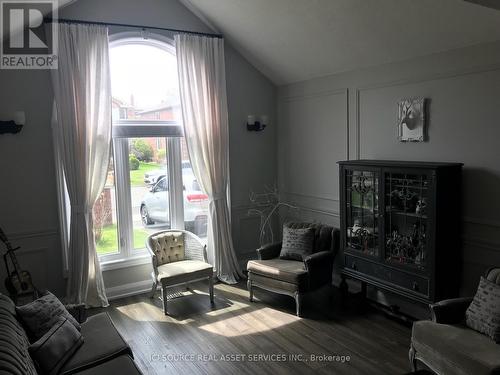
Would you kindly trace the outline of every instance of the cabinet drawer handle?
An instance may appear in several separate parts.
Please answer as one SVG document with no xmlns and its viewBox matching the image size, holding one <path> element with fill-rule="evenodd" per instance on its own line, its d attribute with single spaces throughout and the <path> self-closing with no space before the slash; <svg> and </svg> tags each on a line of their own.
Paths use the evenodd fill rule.
<svg viewBox="0 0 500 375">
<path fill-rule="evenodd" d="M 352 262 L 351 268 L 354 270 L 357 270 L 357 266 L 356 262 Z"/>
<path fill-rule="evenodd" d="M 419 291 L 419 286 L 417 282 L 415 280 L 412 285 L 413 290 L 415 291 Z"/>
</svg>

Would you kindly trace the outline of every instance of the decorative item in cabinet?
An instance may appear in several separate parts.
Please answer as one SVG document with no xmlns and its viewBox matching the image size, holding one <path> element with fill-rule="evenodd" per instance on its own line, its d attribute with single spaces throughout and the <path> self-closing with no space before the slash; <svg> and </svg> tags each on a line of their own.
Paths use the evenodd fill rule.
<svg viewBox="0 0 500 375">
<path fill-rule="evenodd" d="M 461 163 L 439 163 L 372 160 L 340 161 L 341 221 L 341 241 L 344 257 L 342 288 L 346 289 L 345 277 L 350 277 L 360 280 L 365 291 L 368 284 L 426 303 L 458 295 L 459 273 L 461 258 L 460 239 Z"/>
</svg>

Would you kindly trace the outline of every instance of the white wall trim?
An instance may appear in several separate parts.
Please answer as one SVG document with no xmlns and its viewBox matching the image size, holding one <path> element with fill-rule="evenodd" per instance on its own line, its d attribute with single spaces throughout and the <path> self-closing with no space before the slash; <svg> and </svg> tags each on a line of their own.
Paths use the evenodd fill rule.
<svg viewBox="0 0 500 375">
<path fill-rule="evenodd" d="M 339 201 L 339 199 L 334 197 L 330 197 L 319 195 L 313 195 L 300 193 L 289 191 L 284 191 L 280 194 L 288 195 L 292 195 L 300 197 L 310 198 L 315 199 L 319 199 L 332 202 L 338 203 Z"/>
<path fill-rule="evenodd" d="M 284 95 L 281 99 L 282 99 L 284 103 L 290 103 L 294 101 L 325 97 L 339 95 L 344 95 L 346 102 L 346 159 L 349 160 L 349 154 L 350 142 L 349 135 L 350 131 L 349 94 L 349 88 L 340 88 L 340 89 L 321 91 L 316 91 L 309 94 L 294 95 L 288 96 Z"/>
<path fill-rule="evenodd" d="M 50 229 L 48 229 L 36 231 L 24 231 L 8 233 L 6 235 L 10 241 L 15 240 L 23 239 L 40 237 L 55 236 L 59 233 L 58 229 L 54 228 Z"/>
<path fill-rule="evenodd" d="M 294 101 L 308 99 L 324 97 L 344 94 L 345 95 L 349 94 L 348 93 L 348 88 L 340 88 L 340 89 L 320 91 L 315 91 L 308 94 L 292 95 L 288 96 L 284 95 L 282 98 L 283 101 L 288 103 Z"/>
<path fill-rule="evenodd" d="M 146 264 L 152 264 L 151 257 L 147 251 L 142 251 L 139 255 L 131 257 L 121 258 L 117 258 L 119 259 L 105 261 L 101 260 L 101 269 L 103 272 L 112 270 L 131 267 L 138 266 Z"/>
<path fill-rule="evenodd" d="M 330 210 L 318 209 L 299 204 L 295 202 L 287 202 L 297 207 L 298 207 L 299 210 L 302 210 L 321 214 L 334 217 L 340 217 L 340 213 L 338 211 Z"/>
<path fill-rule="evenodd" d="M 430 73 L 416 77 L 390 81 L 386 81 L 357 87 L 357 90 L 364 91 L 400 86 L 415 84 L 432 81 L 443 80 L 471 75 L 497 71 L 500 70 L 500 63 L 491 64 L 478 67 L 459 69 L 447 72 Z"/>
<path fill-rule="evenodd" d="M 106 288 L 106 293 L 109 300 L 115 300 L 120 298 L 124 298 L 130 296 L 144 293 L 150 291 L 152 286 L 152 282 L 149 278 L 149 280 L 145 280 L 137 282 L 122 285 L 108 288 Z"/>
<path fill-rule="evenodd" d="M 383 82 L 370 85 L 362 86 L 355 88 L 355 116 L 356 144 L 356 158 L 361 159 L 361 128 L 360 109 L 361 105 L 360 100 L 360 93 L 366 91 L 415 84 L 439 80 L 444 80 L 471 75 L 479 74 L 498 71 L 500 70 L 500 64 L 494 64 L 476 68 L 456 70 L 452 72 L 442 73 L 436 73 L 414 78 Z"/>
<path fill-rule="evenodd" d="M 472 217 L 464 217 L 463 220 L 466 223 L 478 225 L 491 227 L 496 228 L 500 228 L 500 222 L 498 221 L 485 219 Z"/>
</svg>

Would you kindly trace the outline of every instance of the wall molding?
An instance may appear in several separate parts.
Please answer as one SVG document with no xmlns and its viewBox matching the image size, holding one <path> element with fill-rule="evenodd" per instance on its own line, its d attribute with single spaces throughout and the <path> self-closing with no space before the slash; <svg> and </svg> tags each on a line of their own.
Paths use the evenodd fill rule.
<svg viewBox="0 0 500 375">
<path fill-rule="evenodd" d="M 355 88 L 355 107 L 356 153 L 356 158 L 361 159 L 361 128 L 360 107 L 361 109 L 360 96 L 361 92 L 373 90 L 382 89 L 400 86 L 416 84 L 440 80 L 444 80 L 478 74 L 500 71 L 500 64 L 493 64 L 485 66 L 466 69 L 462 69 L 449 72 L 429 74 L 418 77 L 391 81 L 387 81 L 364 86 L 359 86 Z"/>
<path fill-rule="evenodd" d="M 470 217 L 465 216 L 467 217 L 463 217 L 463 222 L 468 223 L 466 224 L 471 224 L 496 228 L 500 228 L 500 221 L 491 220 L 478 218 Z"/>
<path fill-rule="evenodd" d="M 350 118 L 349 107 L 350 109 L 349 100 L 349 88 L 345 87 L 345 88 L 336 89 L 332 90 L 316 91 L 306 94 L 295 95 L 287 96 L 282 96 L 281 99 L 284 103 L 290 103 L 294 101 L 325 97 L 339 95 L 345 95 L 346 115 L 346 122 L 345 126 L 346 134 L 346 159 L 349 160 L 350 144 L 349 133 L 350 135 Z"/>
<path fill-rule="evenodd" d="M 493 241 L 489 240 L 486 240 L 483 238 L 471 236 L 463 236 L 462 239 L 463 244 L 484 249 L 489 251 L 498 252 L 500 253 L 500 242 Z"/>
<path fill-rule="evenodd" d="M 357 87 L 357 90 L 364 91 L 407 85 L 415 84 L 432 81 L 449 79 L 471 75 L 492 72 L 500 70 L 500 63 L 496 63 L 482 66 L 462 69 L 458 69 L 447 72 L 443 72 L 424 74 L 416 77 L 376 83 Z"/>
<path fill-rule="evenodd" d="M 299 204 L 292 202 L 286 202 L 295 206 L 300 210 L 317 213 L 320 214 L 334 217 L 339 218 L 340 216 L 340 212 L 338 211 L 330 210 L 318 209 Z"/>
<path fill-rule="evenodd" d="M 59 230 L 55 228 L 51 228 L 53 229 L 49 229 L 34 231 L 25 231 L 6 233 L 6 235 L 9 239 L 10 240 L 16 240 L 41 237 L 54 236 L 55 236 L 59 234 Z"/>
<path fill-rule="evenodd" d="M 313 195 L 288 191 L 284 191 L 279 194 L 292 195 L 300 197 L 316 199 L 319 199 L 331 202 L 339 203 L 339 199 L 334 197 L 319 195 Z"/>
<path fill-rule="evenodd" d="M 149 278 L 148 280 L 138 281 L 140 282 L 129 283 L 113 287 L 106 288 L 106 292 L 108 300 L 112 301 L 117 299 L 144 293 L 150 291 L 152 286 L 152 282 Z"/>
<path fill-rule="evenodd" d="M 314 91 L 310 93 L 304 94 L 295 95 L 287 96 L 286 95 L 281 97 L 282 100 L 287 103 L 299 100 L 310 99 L 324 97 L 344 94 L 344 95 L 348 94 L 348 88 L 341 88 L 339 89 L 328 90 L 318 91 Z"/>
</svg>

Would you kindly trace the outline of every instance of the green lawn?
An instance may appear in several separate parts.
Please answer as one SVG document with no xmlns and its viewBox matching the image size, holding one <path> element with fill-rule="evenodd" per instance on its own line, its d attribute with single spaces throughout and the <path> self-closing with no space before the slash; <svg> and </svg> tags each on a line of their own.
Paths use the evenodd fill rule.
<svg viewBox="0 0 500 375">
<path fill-rule="evenodd" d="M 118 248 L 117 229 L 116 223 L 105 227 L 102 230 L 102 234 L 100 240 L 96 242 L 96 250 L 99 255 L 107 254 L 117 252 Z M 139 249 L 145 247 L 145 242 L 148 234 L 145 230 L 141 229 L 134 229 L 134 248 Z"/>
<path fill-rule="evenodd" d="M 149 163 L 140 161 L 140 165 L 138 170 L 131 170 L 130 173 L 130 182 L 131 186 L 145 186 L 144 179 L 144 174 L 147 172 L 159 169 L 161 168 L 161 165 L 157 163 L 151 162 Z"/>
</svg>

